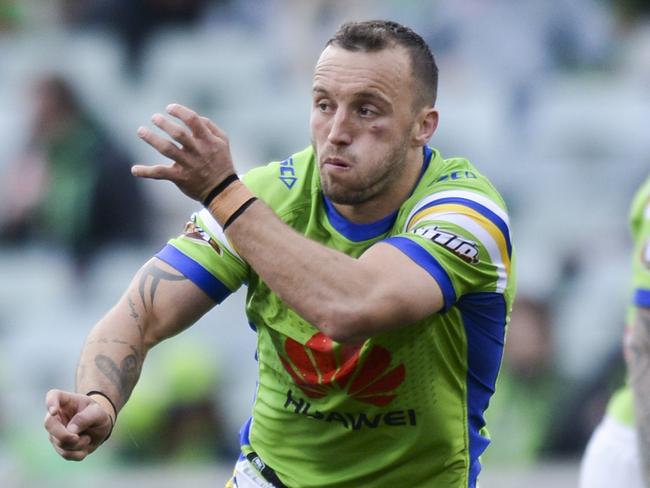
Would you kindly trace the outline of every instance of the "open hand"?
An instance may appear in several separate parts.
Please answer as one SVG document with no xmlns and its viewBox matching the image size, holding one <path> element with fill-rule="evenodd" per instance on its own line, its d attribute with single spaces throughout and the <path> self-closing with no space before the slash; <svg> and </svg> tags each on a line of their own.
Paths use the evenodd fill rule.
<svg viewBox="0 0 650 488">
<path fill-rule="evenodd" d="M 168 118 L 161 114 L 154 114 L 151 121 L 169 136 L 169 138 L 160 135 L 145 127 L 138 128 L 138 136 L 164 156 L 173 161 L 171 165 L 160 164 L 151 166 L 135 165 L 132 169 L 132 174 L 139 177 L 168 180 L 176 184 L 181 191 L 191 198 L 202 202 L 212 189 L 228 176 L 235 173 L 227 135 L 209 119 L 180 104 L 171 104 L 166 109 L 168 114 L 181 121 L 183 125 Z"/>
</svg>

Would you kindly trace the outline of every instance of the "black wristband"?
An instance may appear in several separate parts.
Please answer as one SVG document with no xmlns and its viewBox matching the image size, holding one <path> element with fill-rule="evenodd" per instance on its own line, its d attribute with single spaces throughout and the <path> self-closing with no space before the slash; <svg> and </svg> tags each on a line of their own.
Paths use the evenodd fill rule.
<svg viewBox="0 0 650 488">
<path fill-rule="evenodd" d="M 102 442 L 102 443 L 106 441 L 111 435 L 114 428 L 115 423 L 117 415 L 117 410 L 115 405 L 113 401 L 104 393 L 96 390 L 93 390 L 86 393 L 86 396 L 97 395 L 104 397 L 110 404 L 114 411 L 115 419 L 109 415 L 110 423 L 111 421 L 111 426 L 109 432 Z"/>
<path fill-rule="evenodd" d="M 223 226 L 223 231 L 225 231 L 227 227 L 231 225 L 249 206 L 258 199 L 255 197 L 251 197 L 238 208 L 228 219 Z"/>
<path fill-rule="evenodd" d="M 204 200 L 203 204 L 206 208 L 214 198 L 226 188 L 231 184 L 239 179 L 236 174 L 231 174 L 214 187 L 209 193 Z"/>
<path fill-rule="evenodd" d="M 105 398 L 110 404 L 114 411 L 115 419 L 117 416 L 117 409 L 113 401 L 104 393 L 100 391 L 94 390 L 93 390 L 86 393 L 86 396 L 97 395 L 99 395 Z"/>
<path fill-rule="evenodd" d="M 109 419 L 111 423 L 111 425 L 108 433 L 104 439 L 103 438 L 102 444 L 107 441 L 110 437 L 114 429 L 115 422 L 111 416 L 109 414 Z"/>
</svg>

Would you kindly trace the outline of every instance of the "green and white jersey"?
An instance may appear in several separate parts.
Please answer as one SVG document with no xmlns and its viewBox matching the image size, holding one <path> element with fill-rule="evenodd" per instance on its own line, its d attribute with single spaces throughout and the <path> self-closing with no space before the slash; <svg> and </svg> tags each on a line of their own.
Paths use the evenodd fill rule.
<svg viewBox="0 0 650 488">
<path fill-rule="evenodd" d="M 637 307 L 650 307 L 650 176 L 636 193 L 630 211 L 630 225 L 634 246 L 632 258 L 632 272 L 631 301 L 627 315 L 627 324 L 634 323 L 634 315 Z M 610 402 L 607 410 L 608 414 L 626 425 L 633 425 L 634 419 L 633 395 L 629 384 L 615 393 Z M 631 333 L 628 325 L 627 336 Z"/>
<path fill-rule="evenodd" d="M 283 161 L 251 170 L 243 179 L 248 187 L 272 208 L 281 220 L 312 240 L 356 258 L 380 240 L 394 246 L 427 271 L 436 280 L 444 294 L 444 309 L 404 328 L 383 333 L 356 345 L 335 343 L 284 304 L 237 253 L 206 209 L 193 215 L 184 235 L 172 240 L 156 255 L 179 270 L 218 302 L 241 285 L 247 284 L 247 317 L 257 332 L 258 385 L 251 418 L 241 430 L 242 453 L 256 452 L 287 486 L 309 487 L 474 487 L 480 468 L 479 457 L 489 443 L 483 415 L 494 389 L 503 351 L 504 337 L 514 293 L 514 262 L 508 218 L 503 201 L 489 181 L 464 159 L 442 159 L 437 151 L 425 147 L 420 180 L 411 195 L 395 213 L 371 224 L 355 224 L 345 219 L 323 195 L 313 150 L 308 148 Z"/>
</svg>

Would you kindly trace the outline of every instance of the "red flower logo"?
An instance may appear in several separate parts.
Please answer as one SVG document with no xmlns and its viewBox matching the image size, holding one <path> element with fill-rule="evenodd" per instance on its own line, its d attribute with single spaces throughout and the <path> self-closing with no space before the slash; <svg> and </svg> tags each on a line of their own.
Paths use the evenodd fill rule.
<svg viewBox="0 0 650 488">
<path fill-rule="evenodd" d="M 350 396 L 358 401 L 379 406 L 386 406 L 397 396 L 393 392 L 405 379 L 405 368 L 402 363 L 390 370 L 391 354 L 386 348 L 376 345 L 372 348 L 360 366 L 359 362 L 361 346 L 342 345 L 335 350 L 333 340 L 319 332 L 310 338 L 304 346 L 298 342 L 290 338 L 285 341 L 285 350 L 287 358 L 280 356 L 283 365 L 298 386 L 309 398 L 322 398 L 333 388 L 347 391 Z"/>
</svg>

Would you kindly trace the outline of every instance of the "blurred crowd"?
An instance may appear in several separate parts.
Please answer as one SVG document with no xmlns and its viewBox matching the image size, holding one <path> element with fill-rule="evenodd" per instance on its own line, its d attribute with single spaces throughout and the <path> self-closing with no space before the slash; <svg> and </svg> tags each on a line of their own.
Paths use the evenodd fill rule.
<svg viewBox="0 0 650 488">
<path fill-rule="evenodd" d="M 194 206 L 164 185 L 149 185 L 130 177 L 129 165 L 156 157 L 135 138 L 135 129 L 172 101 L 186 103 L 217 121 L 229 135 L 239 171 L 273 160 L 280 160 L 309 143 L 308 118 L 311 68 L 325 41 L 342 20 L 386 17 L 411 25 L 429 42 L 440 66 L 440 128 L 431 143 L 447 156 L 467 156 L 496 183 L 510 205 L 521 277 L 498 388 L 487 417 L 494 442 L 486 457 L 486 463 L 527 465 L 545 458 L 578 458 L 612 391 L 624 376 L 621 345 L 628 276 L 627 205 L 650 164 L 647 128 L 650 114 L 650 7 L 643 0 L 442 0 L 324 1 L 262 0 L 0 0 L 0 249 L 0 447 L 0 481 L 12 467 L 50 458 L 40 424 L 23 432 L 14 421 L 22 413 L 40 415 L 40 399 L 49 387 L 69 387 L 78 350 L 87 330 L 117 297 L 139 265 L 182 227 Z M 254 386 L 253 341 L 239 306 L 229 306 L 202 320 L 186 342 L 167 346 L 146 370 L 112 442 L 116 462 L 206 461 L 235 457 L 238 425 L 246 417 Z"/>
</svg>

